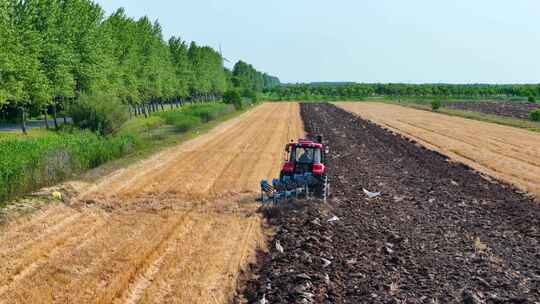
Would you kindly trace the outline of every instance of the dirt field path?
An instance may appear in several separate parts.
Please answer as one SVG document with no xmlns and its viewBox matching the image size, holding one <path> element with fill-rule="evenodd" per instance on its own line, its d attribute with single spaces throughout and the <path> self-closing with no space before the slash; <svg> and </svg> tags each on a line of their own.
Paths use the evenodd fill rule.
<svg viewBox="0 0 540 304">
<path fill-rule="evenodd" d="M 235 291 L 237 279 L 242 268 L 254 258 L 255 249 L 260 246 L 263 239 L 260 217 L 254 213 L 256 207 L 253 197 L 260 179 L 272 177 L 278 173 L 284 144 L 290 139 L 304 135 L 298 104 L 268 103 L 219 126 L 203 136 L 162 152 L 149 159 L 114 173 L 91 185 L 78 182 L 70 183 L 76 194 L 67 205 L 59 204 L 48 207 L 27 219 L 9 224 L 0 231 L 0 303 L 227 303 Z"/>
<path fill-rule="evenodd" d="M 417 141 L 429 148 L 438 151 L 479 171 L 511 183 L 540 197 L 540 134 L 515 128 L 428 112 L 394 105 L 375 103 L 355 103 L 341 102 L 336 104 L 344 109 L 357 114 L 364 118 L 391 129 Z"/>
</svg>

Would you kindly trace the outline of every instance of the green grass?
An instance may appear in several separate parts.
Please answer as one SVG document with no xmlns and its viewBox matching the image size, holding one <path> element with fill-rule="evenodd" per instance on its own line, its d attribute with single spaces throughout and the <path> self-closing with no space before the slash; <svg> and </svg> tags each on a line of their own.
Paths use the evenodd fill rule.
<svg viewBox="0 0 540 304">
<path fill-rule="evenodd" d="M 181 130 L 177 127 L 179 123 L 184 122 L 186 113 L 197 113 L 188 107 L 192 106 L 188 106 L 179 111 L 173 111 L 166 113 L 155 113 L 154 117 L 158 117 L 160 123 L 155 123 L 152 128 L 141 127 L 146 118 L 137 118 L 127 122 L 122 128 L 120 132 L 126 132 L 128 127 L 133 128 L 133 125 L 137 125 L 139 130 L 143 129 L 143 132 L 138 132 L 139 136 L 135 153 L 136 158 L 144 157 L 163 148 L 178 144 L 198 136 L 206 132 L 221 123 L 237 116 L 252 108 L 248 107 L 240 111 L 235 111 L 233 106 L 227 106 L 225 111 L 214 119 L 204 123 L 200 123 L 192 124 L 188 130 Z M 167 121 L 163 116 L 167 116 Z M 222 110 L 221 104 L 218 104 Z"/>
<path fill-rule="evenodd" d="M 127 121 L 115 135 L 106 137 L 100 136 L 90 132 L 76 130 L 55 132 L 42 129 L 32 129 L 27 137 L 19 132 L 0 133 L 0 193 L 0 203 L 34 191 L 44 186 L 52 185 L 67 178 L 77 176 L 87 179 L 92 179 L 92 173 L 88 169 L 99 167 L 96 178 L 115 169 L 152 154 L 166 147 L 177 144 L 195 137 L 209 130 L 222 122 L 238 115 L 245 111 L 235 111 L 233 106 L 218 103 L 185 106 L 178 110 L 155 113 L 147 118 L 140 116 Z"/>
<path fill-rule="evenodd" d="M 143 134 L 152 130 L 160 127 L 166 124 L 166 122 L 164 118 L 155 115 L 147 118 L 140 116 L 129 120 L 121 127 L 120 134 L 132 133 L 139 134 Z"/>
<path fill-rule="evenodd" d="M 125 135 L 107 138 L 85 131 L 77 131 L 70 133 L 64 132 L 52 133 L 37 137 L 3 139 L 0 143 L 0 167 L 0 202 L 64 179 L 72 175 L 97 166 L 105 162 L 129 153 L 133 148 L 135 139 L 133 136 Z"/>
<path fill-rule="evenodd" d="M 153 113 L 150 117 L 146 118 L 141 116 L 132 119 L 125 123 L 120 129 L 119 134 L 126 134 L 133 133 L 146 136 L 158 129 L 162 128 L 166 130 L 173 128 L 178 132 L 186 132 L 203 124 L 217 119 L 222 116 L 235 111 L 233 106 L 220 103 L 207 104 L 188 105 L 181 108 L 162 112 Z"/>
<path fill-rule="evenodd" d="M 230 112 L 222 115 L 211 121 L 195 126 L 187 132 L 179 132 L 177 128 L 173 125 L 165 124 L 161 125 L 157 125 L 153 128 L 147 129 L 139 135 L 136 148 L 134 152 L 124 157 L 108 162 L 93 170 L 89 170 L 79 178 L 88 182 L 93 182 L 105 175 L 118 169 L 129 165 L 142 159 L 144 159 L 166 148 L 175 146 L 204 134 L 223 122 L 234 118 L 251 109 L 251 105 L 242 110 Z M 139 126 L 143 125 L 144 118 L 139 117 L 127 122 L 122 129 L 124 132 L 126 127 L 135 125 Z"/>
<path fill-rule="evenodd" d="M 42 137 L 49 134 L 54 134 L 54 132 L 46 130 L 45 128 L 34 128 L 36 129 L 31 129 L 27 131 L 28 135 L 25 136 L 21 131 L 5 132 L 0 132 L 0 141 L 5 139 L 26 138 L 35 138 Z"/>
<path fill-rule="evenodd" d="M 156 113 L 155 115 L 164 119 L 167 124 L 173 125 L 179 128 L 179 131 L 184 132 L 203 123 L 211 121 L 224 114 L 235 111 L 233 106 L 220 103 L 215 104 L 188 105 L 184 107 L 179 111 L 169 111 Z"/>
</svg>

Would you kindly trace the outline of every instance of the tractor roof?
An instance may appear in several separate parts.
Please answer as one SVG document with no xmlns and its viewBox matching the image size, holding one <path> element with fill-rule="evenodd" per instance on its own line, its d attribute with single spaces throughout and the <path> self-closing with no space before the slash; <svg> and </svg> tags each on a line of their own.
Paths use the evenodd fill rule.
<svg viewBox="0 0 540 304">
<path fill-rule="evenodd" d="M 296 143 L 293 142 L 289 144 L 290 146 L 306 148 L 313 148 L 322 149 L 323 145 L 321 143 L 315 142 L 309 140 L 303 139 L 298 139 L 300 140 Z"/>
</svg>

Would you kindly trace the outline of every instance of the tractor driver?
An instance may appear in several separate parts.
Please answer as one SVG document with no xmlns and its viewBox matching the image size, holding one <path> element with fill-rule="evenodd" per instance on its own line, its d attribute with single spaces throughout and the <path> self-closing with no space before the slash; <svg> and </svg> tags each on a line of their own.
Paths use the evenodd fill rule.
<svg viewBox="0 0 540 304">
<path fill-rule="evenodd" d="M 313 161 L 311 156 L 313 153 L 314 152 L 310 149 L 303 149 L 303 153 L 302 154 L 298 160 L 298 162 L 302 163 L 306 163 L 306 164 L 314 162 Z"/>
</svg>

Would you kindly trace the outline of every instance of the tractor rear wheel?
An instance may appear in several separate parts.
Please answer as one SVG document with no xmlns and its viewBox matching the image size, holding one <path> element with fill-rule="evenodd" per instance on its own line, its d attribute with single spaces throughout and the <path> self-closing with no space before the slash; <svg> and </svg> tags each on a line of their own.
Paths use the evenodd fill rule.
<svg viewBox="0 0 540 304">
<path fill-rule="evenodd" d="M 321 199 L 326 200 L 329 194 L 329 186 L 328 179 L 327 175 L 323 175 L 320 179 L 318 184 L 314 190 L 314 192 L 315 196 Z"/>
<path fill-rule="evenodd" d="M 323 178 L 323 193 L 322 197 L 325 202 L 327 198 L 330 194 L 330 185 L 328 181 L 328 176 L 325 174 Z"/>
</svg>

